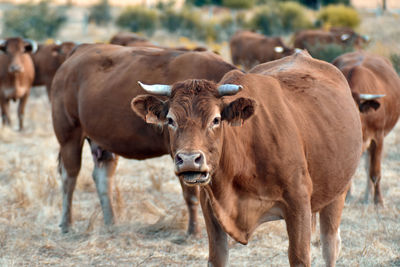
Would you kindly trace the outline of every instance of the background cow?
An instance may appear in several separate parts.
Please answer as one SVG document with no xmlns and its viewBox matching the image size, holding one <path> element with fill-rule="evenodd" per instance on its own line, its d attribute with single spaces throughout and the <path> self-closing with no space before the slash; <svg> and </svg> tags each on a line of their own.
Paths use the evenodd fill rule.
<svg viewBox="0 0 400 267">
<path fill-rule="evenodd" d="M 242 65 L 244 69 L 248 70 L 258 64 L 278 59 L 289 55 L 293 53 L 293 49 L 288 48 L 283 42 L 280 37 L 269 37 L 256 33 L 248 31 L 239 31 L 233 35 L 229 43 L 231 52 L 231 57 L 233 64 L 238 65 Z"/>
<path fill-rule="evenodd" d="M 334 266 L 340 249 L 340 234 L 339 227 L 346 191 L 360 159 L 362 147 L 362 133 L 360 119 L 346 80 L 340 72 L 330 64 L 315 60 L 305 53 L 297 53 L 292 56 L 256 66 L 248 75 L 234 70 L 225 75 L 218 86 L 212 82 L 201 80 L 190 80 L 169 86 L 146 86 L 151 92 L 169 96 L 167 100 L 149 95 L 138 96 L 132 100 L 132 109 L 149 123 L 168 124 L 171 154 L 174 159 L 175 173 L 188 185 L 201 185 L 201 202 L 209 239 L 209 265 L 214 266 L 226 266 L 228 261 L 228 251 L 227 234 L 240 243 L 246 244 L 255 228 L 261 223 L 281 219 L 285 219 L 289 240 L 289 260 L 291 266 L 311 266 L 310 254 L 311 218 L 314 212 L 320 212 L 321 239 L 323 256 L 327 266 Z"/>
<path fill-rule="evenodd" d="M 124 46 L 132 45 L 133 47 L 135 42 L 149 44 L 150 43 L 147 39 L 136 34 L 131 32 L 121 32 L 116 34 L 110 39 L 110 44 L 114 44 Z"/>
<path fill-rule="evenodd" d="M 339 57 L 333 62 L 343 73 L 347 79 L 351 89 L 355 97 L 356 102 L 360 102 L 359 94 L 380 94 L 384 96 L 375 107 L 377 110 L 361 113 L 360 117 L 363 127 L 363 134 L 364 148 L 368 150 L 368 155 L 369 177 L 364 201 L 368 202 L 371 189 L 373 188 L 375 204 L 383 204 L 383 200 L 380 187 L 381 173 L 381 162 L 382 158 L 384 137 L 392 130 L 398 120 L 400 113 L 400 79 L 388 60 L 379 56 L 368 54 L 364 52 L 355 52 L 345 54 Z"/>
<path fill-rule="evenodd" d="M 32 57 L 35 69 L 35 78 L 32 86 L 46 86 L 46 91 L 50 100 L 50 94 L 51 84 L 54 76 L 56 72 L 60 65 L 64 62 L 66 58 L 68 53 L 77 45 L 73 42 L 64 42 L 60 44 L 46 44 L 39 45 L 38 49 L 36 53 L 32 54 Z"/>
<path fill-rule="evenodd" d="M 340 45 L 346 47 L 350 47 L 354 48 L 359 49 L 366 45 L 369 40 L 366 36 L 359 35 L 359 34 L 348 28 L 338 27 L 334 27 L 329 32 L 321 29 L 311 30 L 304 30 L 299 32 L 294 35 L 294 48 L 304 49 L 311 50 L 316 46 L 321 45 L 335 44 Z"/>
<path fill-rule="evenodd" d="M 169 49 L 141 48 L 134 48 L 100 44 L 98 45 L 82 45 L 77 48 L 57 72 L 52 85 L 52 114 L 54 130 L 60 145 L 60 169 L 63 180 L 63 209 L 61 227 L 63 232 L 68 232 L 71 220 L 71 210 L 72 196 L 77 178 L 81 165 L 81 155 L 83 143 L 86 137 L 89 141 L 95 164 L 93 176 L 101 203 L 106 224 L 112 224 L 114 220 L 114 214 L 111 202 L 111 180 L 117 164 L 117 155 L 133 159 L 143 159 L 160 156 L 168 153 L 168 137 L 162 130 L 148 125 L 130 110 L 130 99 L 144 92 L 137 83 L 138 79 L 148 83 L 171 83 L 189 78 L 204 78 L 218 82 L 226 72 L 236 68 L 211 52 L 188 52 Z M 182 183 L 183 195 L 189 209 L 189 221 L 188 234 L 195 234 L 199 232 L 197 220 L 198 188 L 186 186 Z"/>
<path fill-rule="evenodd" d="M 35 73 L 33 63 L 29 53 L 34 53 L 36 51 L 37 47 L 36 43 L 31 40 L 23 39 L 18 37 L 16 38 L 9 38 L 4 40 L 0 40 L 0 50 L 3 52 L 0 56 L 0 104 L 1 108 L 3 125 L 11 125 L 11 122 L 9 114 L 9 101 L 19 99 L 18 113 L 19 125 L 19 129 L 23 130 L 23 121 L 25 106 L 27 102 Z"/>
</svg>

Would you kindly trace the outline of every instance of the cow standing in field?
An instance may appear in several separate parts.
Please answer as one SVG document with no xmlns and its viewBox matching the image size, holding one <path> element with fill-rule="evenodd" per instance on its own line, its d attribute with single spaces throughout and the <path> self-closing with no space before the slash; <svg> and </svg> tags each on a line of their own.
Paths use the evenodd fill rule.
<svg viewBox="0 0 400 267">
<path fill-rule="evenodd" d="M 23 130 L 24 127 L 23 122 L 24 112 L 34 78 L 35 73 L 33 63 L 30 54 L 35 52 L 37 48 L 37 44 L 33 41 L 17 37 L 15 38 L 9 38 L 4 40 L 0 40 L 0 50 L 3 52 L 0 55 L 0 102 L 2 117 L 2 121 L 3 125 L 11 125 L 11 122 L 9 112 L 9 104 L 10 100 L 19 100 L 18 110 L 19 130 Z"/>
<path fill-rule="evenodd" d="M 360 159 L 362 147 L 362 132 L 360 119 L 347 82 L 341 72 L 330 64 L 311 58 L 307 53 L 303 52 L 271 62 L 259 65 L 246 74 L 234 70 L 225 75 L 218 85 L 213 82 L 202 80 L 192 80 L 176 83 L 172 86 L 142 85 L 147 90 L 169 98 L 158 98 L 153 95 L 140 95 L 132 100 L 132 109 L 150 124 L 168 124 L 171 155 L 174 159 L 175 173 L 187 186 L 201 186 L 200 198 L 209 240 L 209 266 L 226 266 L 228 262 L 228 249 L 227 234 L 240 243 L 247 244 L 252 233 L 260 223 L 281 219 L 285 219 L 289 240 L 289 260 L 291 266 L 311 266 L 310 255 L 311 221 L 312 213 L 320 212 L 320 219 L 322 252 L 327 266 L 334 266 L 340 249 L 339 225 L 346 192 Z"/>
<path fill-rule="evenodd" d="M 360 116 L 363 128 L 363 134 L 364 148 L 368 150 L 368 155 L 369 177 L 367 183 L 367 188 L 364 201 L 368 203 L 371 190 L 373 187 L 374 199 L 375 204 L 379 204 L 383 205 L 383 200 L 380 187 L 381 173 L 381 163 L 382 159 L 384 138 L 394 127 L 397 122 L 400 115 L 400 79 L 389 61 L 384 58 L 362 52 L 355 52 L 345 54 L 337 58 L 333 63 L 336 66 L 341 70 L 347 79 L 356 101 L 360 102 L 358 95 L 363 94 L 367 96 L 371 94 L 380 94 L 384 96 L 375 107 L 378 110 L 367 112 L 362 112 Z"/>
<path fill-rule="evenodd" d="M 95 164 L 93 176 L 101 203 L 105 222 L 108 226 L 114 222 L 114 214 L 111 202 L 111 193 L 112 177 L 116 168 L 118 155 L 133 159 L 145 159 L 159 156 L 169 153 L 168 146 L 168 135 L 160 129 L 147 124 L 130 109 L 130 100 L 139 94 L 144 94 L 143 90 L 138 84 L 138 80 L 150 83 L 170 83 L 191 78 L 207 79 L 215 81 L 219 81 L 225 73 L 236 67 L 223 61 L 221 57 L 211 52 L 189 52 L 150 48 L 137 48 L 95 44 L 97 45 L 82 45 L 77 48 L 57 72 L 52 85 L 52 115 L 54 130 L 60 146 L 59 164 L 63 182 L 63 207 L 61 227 L 63 232 L 68 232 L 71 222 L 71 214 L 72 196 L 77 178 L 81 165 L 81 157 L 82 147 L 85 139 L 89 140 Z M 199 230 L 197 221 L 198 187 L 189 187 L 181 182 L 184 198 L 189 208 L 189 221 L 188 234 L 198 234 Z"/>
<path fill-rule="evenodd" d="M 233 64 L 238 65 L 242 65 L 244 69 L 248 70 L 258 64 L 267 62 L 281 58 L 290 55 L 295 51 L 293 49 L 289 48 L 285 45 L 280 37 L 269 37 L 256 33 L 248 31 L 239 31 L 234 34 L 230 41 L 230 45 L 231 57 Z"/>
<path fill-rule="evenodd" d="M 74 42 L 64 42 L 60 44 L 39 45 L 38 49 L 36 53 L 32 54 L 32 59 L 34 64 L 35 70 L 35 78 L 32 86 L 46 86 L 46 90 L 50 100 L 50 94 L 51 84 L 55 74 L 60 65 L 65 61 L 68 54 L 76 45 Z"/>
<path fill-rule="evenodd" d="M 326 31 L 321 29 L 311 30 L 304 30 L 296 33 L 294 37 L 294 48 L 312 50 L 317 46 L 322 46 L 331 44 L 335 44 L 346 47 L 350 47 L 360 49 L 368 43 L 369 39 L 367 36 L 361 35 L 348 28 L 338 27 L 330 29 L 330 31 Z"/>
</svg>

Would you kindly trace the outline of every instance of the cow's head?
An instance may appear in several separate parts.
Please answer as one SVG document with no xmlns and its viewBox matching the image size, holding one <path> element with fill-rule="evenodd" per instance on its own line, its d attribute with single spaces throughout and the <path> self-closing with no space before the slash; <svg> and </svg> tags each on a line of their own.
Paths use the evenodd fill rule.
<svg viewBox="0 0 400 267">
<path fill-rule="evenodd" d="M 142 95 L 135 97 L 132 101 L 132 109 L 148 123 L 167 125 L 169 133 L 171 153 L 175 164 L 175 173 L 188 185 L 206 185 L 210 180 L 212 175 L 216 170 L 220 160 L 223 141 L 222 135 L 224 127 L 242 125 L 244 121 L 253 115 L 255 108 L 255 101 L 248 98 L 238 97 L 228 102 L 223 96 L 234 95 L 243 87 L 233 84 L 216 85 L 212 82 L 204 80 L 189 80 L 177 83 L 172 86 L 164 85 L 141 85 L 147 92 L 167 96 L 167 100 L 151 95 Z"/>
<path fill-rule="evenodd" d="M 376 100 L 383 97 L 386 95 L 370 94 L 360 94 L 356 92 L 352 92 L 352 94 L 353 98 L 357 105 L 361 113 L 365 113 L 372 110 L 376 110 L 380 107 L 380 103 Z"/>
<path fill-rule="evenodd" d="M 0 50 L 9 58 L 8 71 L 11 73 L 20 73 L 24 71 L 22 55 L 26 53 L 35 53 L 37 49 L 37 45 L 36 42 L 28 39 L 23 39 L 18 37 L 16 38 L 9 38 L 5 40 L 0 40 Z"/>
<path fill-rule="evenodd" d="M 60 64 L 64 62 L 66 60 L 67 56 L 72 49 L 76 46 L 76 43 L 72 42 L 63 42 L 55 45 L 54 46 L 52 49 L 52 55 L 58 62 Z"/>
</svg>

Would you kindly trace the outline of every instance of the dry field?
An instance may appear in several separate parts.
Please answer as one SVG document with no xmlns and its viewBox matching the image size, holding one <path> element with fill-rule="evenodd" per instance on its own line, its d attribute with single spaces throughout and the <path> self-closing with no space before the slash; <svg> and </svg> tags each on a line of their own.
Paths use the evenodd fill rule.
<svg viewBox="0 0 400 267">
<path fill-rule="evenodd" d="M 93 165 L 89 149 L 85 144 L 83 163 L 74 197 L 73 208 L 74 225 L 71 233 L 61 234 L 58 224 L 60 220 L 61 200 L 60 179 L 56 171 L 58 147 L 52 128 L 49 104 L 43 88 L 34 88 L 26 110 L 26 130 L 21 133 L 16 131 L 16 104 L 12 105 L 14 128 L 0 128 L 0 266 L 206 266 L 208 251 L 207 235 L 200 210 L 199 215 L 202 228 L 202 237 L 195 239 L 185 239 L 187 214 L 179 183 L 172 170 L 172 162 L 169 156 L 142 161 L 120 159 L 115 178 L 115 196 L 118 221 L 116 225 L 108 229 L 103 226 L 100 205 L 91 175 Z M 400 124 L 385 138 L 385 154 L 383 168 L 382 189 L 386 206 L 382 209 L 361 203 L 367 181 L 362 161 L 354 179 L 354 201 L 345 205 L 341 227 L 342 249 L 337 266 L 400 266 Z M 266 223 L 258 228 L 246 247 L 230 240 L 230 266 L 288 266 L 287 252 L 288 242 L 284 221 Z M 317 230 L 312 243 L 312 266 L 323 266 L 323 263 Z M 362 27 L 373 32 L 370 25 L 381 25 L 382 20 L 374 21 L 370 17 Z M 396 24 L 387 26 L 395 29 L 389 34 L 399 34 L 398 19 Z M 378 26 L 376 30 L 382 32 Z"/>
</svg>

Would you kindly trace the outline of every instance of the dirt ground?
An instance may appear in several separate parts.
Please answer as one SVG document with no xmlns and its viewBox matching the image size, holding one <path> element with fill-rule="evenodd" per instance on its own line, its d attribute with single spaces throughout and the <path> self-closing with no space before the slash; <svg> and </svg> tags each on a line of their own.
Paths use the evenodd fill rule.
<svg viewBox="0 0 400 267">
<path fill-rule="evenodd" d="M 16 104 L 12 105 L 14 128 L 0 128 L 0 266 L 206 266 L 208 251 L 207 237 L 201 211 L 199 215 L 203 235 L 196 239 L 186 239 L 187 211 L 183 200 L 179 183 L 173 172 L 171 159 L 167 156 L 141 161 L 121 159 L 115 176 L 115 190 L 118 222 L 108 230 L 103 226 L 100 205 L 91 175 L 93 167 L 89 147 L 85 145 L 82 167 L 73 201 L 73 230 L 67 234 L 62 234 L 59 228 L 61 205 L 60 179 L 56 171 L 57 163 L 58 144 L 54 136 L 51 121 L 50 106 L 43 88 L 34 88 L 26 110 L 26 130 L 20 133 L 16 129 Z M 366 183 L 366 175 L 362 161 L 354 177 L 354 201 L 345 205 L 341 226 L 342 250 L 336 266 L 400 266 L 400 124 L 385 138 L 385 156 L 383 162 L 383 177 L 381 182 L 385 205 L 383 209 L 376 209 L 373 204 L 368 205 L 362 204 Z M 287 250 L 288 240 L 284 221 L 265 223 L 256 230 L 247 246 L 243 246 L 230 240 L 230 266 L 288 266 Z M 312 266 L 324 266 L 317 231 L 312 243 Z M 382 25 L 368 20 L 369 25 Z M 371 27 L 364 25 L 373 34 Z"/>
</svg>

